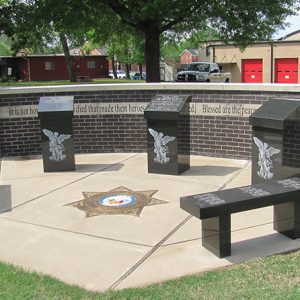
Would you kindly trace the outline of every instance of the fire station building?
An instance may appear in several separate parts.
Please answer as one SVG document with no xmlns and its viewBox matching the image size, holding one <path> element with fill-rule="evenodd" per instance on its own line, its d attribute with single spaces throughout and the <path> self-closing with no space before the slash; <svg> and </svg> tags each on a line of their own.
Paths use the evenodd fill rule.
<svg viewBox="0 0 300 300">
<path fill-rule="evenodd" d="M 299 62 L 300 60 L 300 29 L 275 41 L 258 42 L 250 45 L 243 49 L 240 49 L 238 45 L 208 44 L 209 51 L 207 51 L 209 57 L 209 61 L 217 63 L 220 66 L 222 66 L 222 72 L 230 72 L 232 75 L 232 82 L 240 83 L 272 83 L 295 84 L 300 82 Z"/>
</svg>

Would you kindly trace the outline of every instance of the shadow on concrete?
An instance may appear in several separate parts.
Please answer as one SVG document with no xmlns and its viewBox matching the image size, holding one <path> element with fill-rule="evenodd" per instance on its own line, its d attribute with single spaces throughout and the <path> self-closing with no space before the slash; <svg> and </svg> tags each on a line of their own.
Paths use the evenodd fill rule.
<svg viewBox="0 0 300 300">
<path fill-rule="evenodd" d="M 11 186 L 9 185 L 0 185 L 0 213 L 11 211 L 12 207 L 11 190 Z"/>
<path fill-rule="evenodd" d="M 296 248 L 300 250 L 300 239 L 291 239 L 279 233 L 275 233 L 266 236 L 260 237 L 255 238 L 234 243 L 232 243 L 232 255 L 225 258 L 232 263 L 236 264 L 241 262 L 250 260 L 256 258 L 268 256 L 288 251 Z"/>
<path fill-rule="evenodd" d="M 207 176 L 211 175 L 216 176 L 224 176 L 232 173 L 237 171 L 241 169 L 241 168 L 236 167 L 218 166 L 205 165 L 203 166 L 190 166 L 192 167 L 180 175 L 185 176 L 202 176 L 200 175 Z"/>
<path fill-rule="evenodd" d="M 94 164 L 76 164 L 76 171 L 81 172 L 88 172 L 86 173 L 92 172 L 111 171 L 117 171 L 121 170 L 124 166 L 125 165 L 120 163 L 116 164 L 96 164 L 92 163 Z"/>
<path fill-rule="evenodd" d="M 42 156 L 40 155 L 25 155 L 23 156 L 7 156 L 2 158 L 3 160 L 8 161 L 23 161 L 34 160 L 38 160 L 42 159 Z"/>
</svg>

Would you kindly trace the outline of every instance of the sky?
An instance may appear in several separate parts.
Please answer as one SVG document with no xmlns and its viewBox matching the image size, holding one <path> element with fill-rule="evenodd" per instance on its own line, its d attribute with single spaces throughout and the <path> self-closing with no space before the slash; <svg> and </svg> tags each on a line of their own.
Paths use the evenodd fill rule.
<svg viewBox="0 0 300 300">
<path fill-rule="evenodd" d="M 281 30 L 274 35 L 274 39 L 277 39 L 284 36 L 297 30 L 300 30 L 300 16 L 299 14 L 295 16 L 291 16 L 286 19 L 286 21 L 290 23 L 289 27 L 288 25 L 284 30 Z"/>
</svg>

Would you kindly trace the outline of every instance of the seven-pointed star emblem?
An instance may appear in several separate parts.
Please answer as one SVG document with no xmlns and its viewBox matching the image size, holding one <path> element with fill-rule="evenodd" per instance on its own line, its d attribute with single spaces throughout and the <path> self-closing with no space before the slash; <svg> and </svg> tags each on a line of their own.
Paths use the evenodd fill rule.
<svg viewBox="0 0 300 300">
<path fill-rule="evenodd" d="M 156 190 L 138 191 L 134 191 L 125 187 L 121 186 L 120 187 L 110 190 L 106 192 L 83 192 L 84 199 L 74 202 L 65 205 L 68 206 L 72 206 L 84 211 L 86 216 L 86 217 L 90 217 L 100 215 L 115 215 L 119 214 L 132 215 L 139 216 L 141 212 L 145 206 L 155 205 L 168 203 L 168 202 L 151 197 L 158 191 Z"/>
</svg>

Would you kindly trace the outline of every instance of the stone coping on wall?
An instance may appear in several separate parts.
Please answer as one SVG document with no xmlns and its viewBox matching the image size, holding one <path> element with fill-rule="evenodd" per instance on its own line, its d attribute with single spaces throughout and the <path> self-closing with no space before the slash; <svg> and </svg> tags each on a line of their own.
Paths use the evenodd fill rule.
<svg viewBox="0 0 300 300">
<path fill-rule="evenodd" d="M 161 83 L 129 83 L 125 84 L 91 84 L 69 85 L 46 86 L 16 87 L 0 87 L 0 95 L 11 94 L 43 93 L 76 92 L 100 91 L 137 90 L 179 90 L 191 90 L 214 91 L 227 91 L 232 92 L 236 91 L 253 92 L 267 92 L 300 93 L 300 84 L 255 84 L 233 83 Z"/>
</svg>

